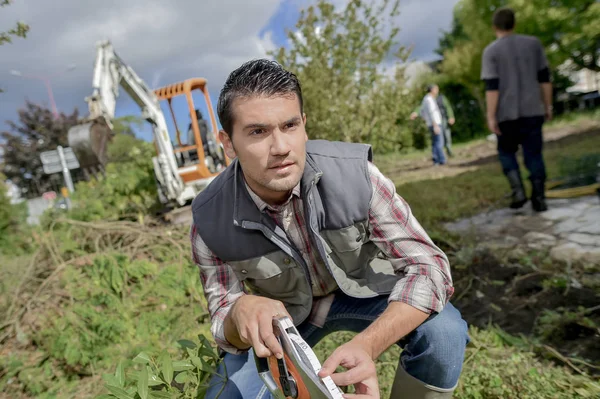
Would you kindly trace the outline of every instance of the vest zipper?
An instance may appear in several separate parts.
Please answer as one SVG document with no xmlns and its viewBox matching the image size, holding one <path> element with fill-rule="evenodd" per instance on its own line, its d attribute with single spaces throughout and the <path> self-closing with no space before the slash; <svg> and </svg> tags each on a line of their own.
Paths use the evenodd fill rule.
<svg viewBox="0 0 600 399">
<path fill-rule="evenodd" d="M 247 221 L 242 221 L 242 227 L 246 229 L 258 230 L 262 232 L 263 235 L 296 261 L 302 267 L 307 282 L 309 286 L 311 302 L 309 308 L 312 308 L 312 285 L 313 283 L 307 266 L 302 257 L 295 248 L 286 244 L 275 232 L 266 226 L 260 223 Z M 310 314 L 310 310 L 307 316 L 298 322 L 297 325 L 303 322 Z"/>
</svg>

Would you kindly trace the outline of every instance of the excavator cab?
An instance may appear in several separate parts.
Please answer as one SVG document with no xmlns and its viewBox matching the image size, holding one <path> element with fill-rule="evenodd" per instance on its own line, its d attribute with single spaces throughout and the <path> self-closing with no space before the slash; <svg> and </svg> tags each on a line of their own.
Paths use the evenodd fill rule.
<svg viewBox="0 0 600 399">
<path fill-rule="evenodd" d="M 206 80 L 202 78 L 192 78 L 182 82 L 155 89 L 154 93 L 160 101 L 166 101 L 175 127 L 176 139 L 173 148 L 179 170 L 179 174 L 184 183 L 213 177 L 226 167 L 230 162 L 225 155 L 218 136 L 218 128 L 206 84 Z M 173 108 L 173 100 L 180 96 L 184 96 L 189 110 L 189 123 L 182 139 L 182 132 L 179 127 Z M 201 111 L 195 105 L 193 96 L 194 90 L 198 90 L 204 99 L 208 112 L 208 119 L 204 118 Z"/>
</svg>

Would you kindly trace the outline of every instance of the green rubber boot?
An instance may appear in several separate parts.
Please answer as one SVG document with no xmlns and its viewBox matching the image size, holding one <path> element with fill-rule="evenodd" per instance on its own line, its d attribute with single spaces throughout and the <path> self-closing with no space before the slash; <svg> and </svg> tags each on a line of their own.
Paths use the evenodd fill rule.
<svg viewBox="0 0 600 399">
<path fill-rule="evenodd" d="M 399 363 L 397 370 L 390 397 L 390 399 L 448 399 L 452 398 L 455 388 L 445 389 L 435 387 L 422 382 L 406 372 Z"/>
</svg>

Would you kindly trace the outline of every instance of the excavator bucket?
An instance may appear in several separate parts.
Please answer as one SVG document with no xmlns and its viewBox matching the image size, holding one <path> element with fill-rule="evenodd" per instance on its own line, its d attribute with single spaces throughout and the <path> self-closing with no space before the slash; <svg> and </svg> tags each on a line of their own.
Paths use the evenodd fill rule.
<svg viewBox="0 0 600 399">
<path fill-rule="evenodd" d="M 101 117 L 91 121 L 74 126 L 68 131 L 68 142 L 79 162 L 82 169 L 87 170 L 103 170 L 108 161 L 107 152 L 107 147 L 114 134 L 104 119 Z"/>
</svg>

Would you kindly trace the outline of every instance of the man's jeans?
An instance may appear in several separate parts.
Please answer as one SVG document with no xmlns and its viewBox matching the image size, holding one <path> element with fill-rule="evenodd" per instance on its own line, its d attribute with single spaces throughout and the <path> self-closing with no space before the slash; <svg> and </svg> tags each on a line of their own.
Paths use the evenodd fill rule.
<svg viewBox="0 0 600 399">
<path fill-rule="evenodd" d="M 456 387 L 462 368 L 466 346 L 469 340 L 466 322 L 462 319 L 459 311 L 448 303 L 441 313 L 432 316 L 397 344 L 403 348 L 400 358 L 402 366 L 409 374 L 427 384 L 446 389 Z M 352 298 L 338 291 L 322 329 L 306 322 L 298 327 L 299 332 L 309 345 L 314 346 L 329 333 L 337 331 L 347 331 L 360 332 L 367 328 L 387 307 L 388 295 L 365 299 Z M 229 377 L 213 376 L 205 398 L 250 399 L 273 398 L 258 375 L 253 353 L 250 351 L 242 355 L 226 354 L 218 369 L 218 374 Z"/>
<path fill-rule="evenodd" d="M 444 119 L 443 124 L 442 122 L 443 130 L 443 145 L 447 152 L 448 156 L 452 156 L 452 146 L 451 129 L 449 124 L 447 120 Z"/>
<path fill-rule="evenodd" d="M 431 134 L 432 150 L 432 155 L 434 164 L 438 164 L 442 165 L 446 163 L 446 158 L 443 150 L 444 142 L 443 131 L 441 127 L 439 128 L 441 129 L 440 134 L 435 134 L 433 127 L 429 128 Z"/>
<path fill-rule="evenodd" d="M 545 166 L 542 153 L 543 144 L 542 127 L 544 120 L 543 116 L 537 117 L 526 117 L 510 121 L 500 122 L 499 127 L 501 134 L 498 138 L 497 144 L 499 159 L 505 175 L 512 170 L 518 170 L 519 167 L 516 156 L 519 146 L 522 147 L 525 165 L 529 172 L 531 180 L 539 180 L 544 181 L 546 178 Z"/>
</svg>

